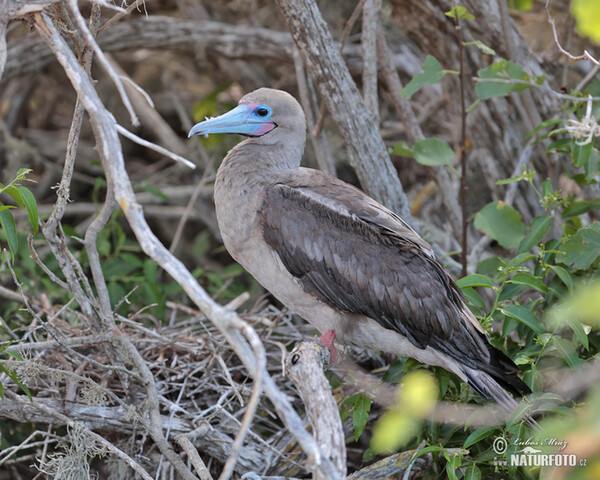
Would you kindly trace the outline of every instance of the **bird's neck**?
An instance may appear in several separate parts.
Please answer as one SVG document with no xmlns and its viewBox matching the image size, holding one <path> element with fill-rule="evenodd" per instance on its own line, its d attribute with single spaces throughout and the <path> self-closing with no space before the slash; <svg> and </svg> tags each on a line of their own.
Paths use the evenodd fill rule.
<svg viewBox="0 0 600 480">
<path fill-rule="evenodd" d="M 297 138 L 290 142 L 280 137 L 278 142 L 268 143 L 261 139 L 249 139 L 239 144 L 230 151 L 223 161 L 217 176 L 223 180 L 236 181 L 249 187 L 271 183 L 273 176 L 280 172 L 299 168 L 304 148 L 304 141 L 300 142 Z"/>
<path fill-rule="evenodd" d="M 279 142 L 268 144 L 264 142 L 257 142 L 249 139 L 234 147 L 225 158 L 218 170 L 214 188 L 215 203 L 217 218 L 225 244 L 232 255 L 236 258 L 235 252 L 243 250 L 245 243 L 250 237 L 252 232 L 257 226 L 257 214 L 264 199 L 264 192 L 267 186 L 277 181 L 280 174 L 298 168 L 300 164 L 304 143 L 294 142 Z"/>
</svg>

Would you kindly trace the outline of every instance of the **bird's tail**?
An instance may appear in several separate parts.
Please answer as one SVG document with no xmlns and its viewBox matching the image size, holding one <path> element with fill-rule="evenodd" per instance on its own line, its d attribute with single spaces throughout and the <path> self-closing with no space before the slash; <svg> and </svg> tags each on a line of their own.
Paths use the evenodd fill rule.
<svg viewBox="0 0 600 480">
<path fill-rule="evenodd" d="M 489 374 L 483 371 L 464 367 L 462 368 L 467 378 L 469 384 L 477 394 L 486 399 L 492 399 L 508 411 L 512 412 L 518 405 L 515 399 Z"/>
<path fill-rule="evenodd" d="M 507 411 L 511 413 L 515 410 L 518 405 L 517 401 L 513 397 L 507 390 L 514 394 L 526 394 L 531 392 L 528 386 L 518 377 L 514 373 L 508 374 L 501 379 L 495 378 L 483 371 L 464 367 L 463 370 L 467 378 L 468 383 L 481 397 L 494 400 Z M 536 421 L 528 416 L 523 419 L 532 427 L 539 427 Z"/>
</svg>

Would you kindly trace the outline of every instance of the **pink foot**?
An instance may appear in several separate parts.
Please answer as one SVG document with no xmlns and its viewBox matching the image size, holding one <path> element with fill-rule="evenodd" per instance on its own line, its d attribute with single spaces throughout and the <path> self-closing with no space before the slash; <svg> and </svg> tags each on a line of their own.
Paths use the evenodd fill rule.
<svg viewBox="0 0 600 480">
<path fill-rule="evenodd" d="M 329 349 L 331 357 L 332 364 L 334 364 L 338 358 L 338 354 L 337 350 L 334 345 L 335 334 L 335 330 L 329 330 L 321 336 L 320 341 L 322 345 Z"/>
</svg>

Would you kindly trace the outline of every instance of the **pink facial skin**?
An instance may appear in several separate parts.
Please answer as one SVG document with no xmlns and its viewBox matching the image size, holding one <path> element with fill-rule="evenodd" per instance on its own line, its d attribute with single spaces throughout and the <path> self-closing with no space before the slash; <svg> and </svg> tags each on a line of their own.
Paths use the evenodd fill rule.
<svg viewBox="0 0 600 480">
<path fill-rule="evenodd" d="M 258 137 L 264 135 L 272 130 L 277 127 L 277 124 L 270 119 L 270 117 L 265 117 L 265 123 L 261 123 L 257 130 L 252 133 L 252 136 Z M 240 103 L 240 105 L 248 105 L 250 108 L 248 115 L 250 116 L 251 114 L 259 104 L 251 103 Z"/>
</svg>

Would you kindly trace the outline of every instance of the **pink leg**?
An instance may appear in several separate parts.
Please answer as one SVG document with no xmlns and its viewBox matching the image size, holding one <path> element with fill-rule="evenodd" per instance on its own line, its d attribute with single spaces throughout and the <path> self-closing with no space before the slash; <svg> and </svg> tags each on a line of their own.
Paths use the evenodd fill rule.
<svg viewBox="0 0 600 480">
<path fill-rule="evenodd" d="M 329 330 L 320 337 L 320 342 L 330 351 L 331 359 L 332 364 L 335 363 L 338 357 L 338 352 L 334 345 L 335 334 L 335 330 Z"/>
</svg>

